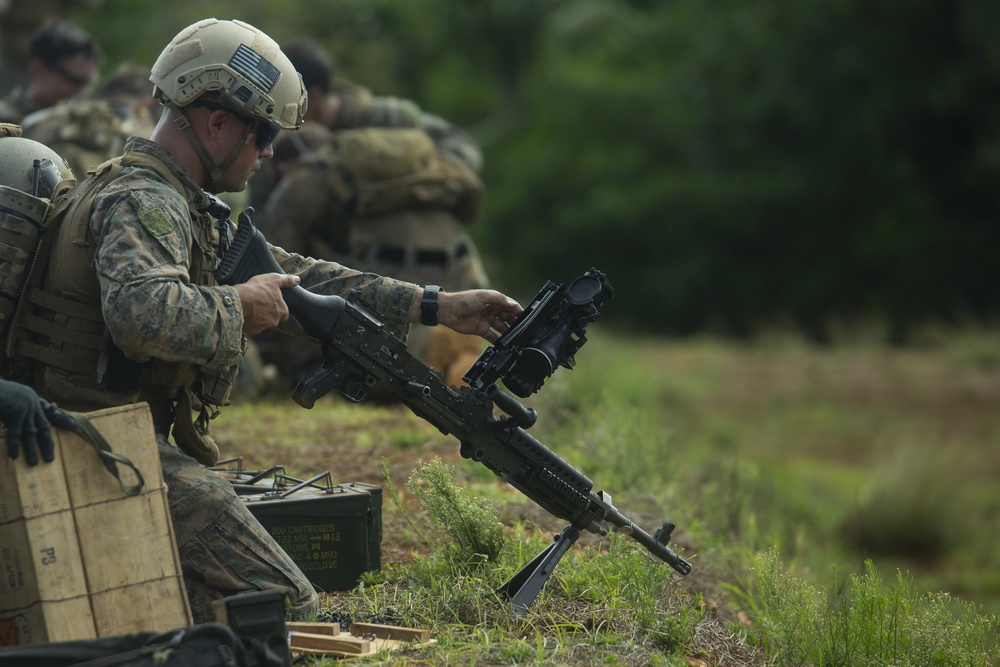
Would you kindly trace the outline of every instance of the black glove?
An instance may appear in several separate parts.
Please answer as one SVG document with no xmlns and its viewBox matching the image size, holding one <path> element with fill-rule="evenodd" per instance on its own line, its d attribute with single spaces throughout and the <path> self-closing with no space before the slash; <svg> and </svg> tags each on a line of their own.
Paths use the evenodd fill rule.
<svg viewBox="0 0 1000 667">
<path fill-rule="evenodd" d="M 8 453 L 11 459 L 17 459 L 19 452 L 19 448 L 23 448 L 28 465 L 33 466 L 39 462 L 39 451 L 46 462 L 53 462 L 55 454 L 49 418 L 46 413 L 47 408 L 54 417 L 58 408 L 42 399 L 28 386 L 15 382 L 0 379 L 0 418 L 7 430 L 8 438 Z"/>
</svg>

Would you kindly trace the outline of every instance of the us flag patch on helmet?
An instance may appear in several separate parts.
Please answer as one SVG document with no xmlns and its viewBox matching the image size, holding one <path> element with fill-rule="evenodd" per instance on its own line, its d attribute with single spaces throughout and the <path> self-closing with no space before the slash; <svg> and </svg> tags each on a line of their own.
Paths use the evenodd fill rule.
<svg viewBox="0 0 1000 667">
<path fill-rule="evenodd" d="M 232 58 L 229 64 L 231 68 L 248 79 L 253 84 L 259 87 L 265 92 L 269 92 L 278 79 L 280 72 L 274 65 L 248 46 L 241 44 Z"/>
</svg>

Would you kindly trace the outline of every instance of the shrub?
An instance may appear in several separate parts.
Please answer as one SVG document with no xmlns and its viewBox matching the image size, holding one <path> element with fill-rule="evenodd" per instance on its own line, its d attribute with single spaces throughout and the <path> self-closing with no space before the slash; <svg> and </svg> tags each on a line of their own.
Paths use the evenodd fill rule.
<svg viewBox="0 0 1000 667">
<path fill-rule="evenodd" d="M 439 458 L 435 457 L 429 464 L 418 460 L 415 471 L 407 483 L 407 489 L 423 503 L 434 526 L 450 538 L 455 556 L 460 562 L 498 561 L 505 543 L 503 527 L 494 504 L 486 499 L 474 496 L 454 484 L 454 468 L 443 463 Z"/>
</svg>

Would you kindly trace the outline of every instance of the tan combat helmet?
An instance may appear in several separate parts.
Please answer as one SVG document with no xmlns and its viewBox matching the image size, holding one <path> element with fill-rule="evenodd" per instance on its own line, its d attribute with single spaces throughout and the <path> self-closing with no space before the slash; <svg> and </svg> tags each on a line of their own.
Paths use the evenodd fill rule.
<svg viewBox="0 0 1000 667">
<path fill-rule="evenodd" d="M 238 20 L 219 20 L 213 18 L 202 20 L 185 28 L 167 45 L 152 67 L 150 80 L 154 85 L 153 95 L 163 101 L 174 113 L 180 127 L 186 124 L 180 109 L 192 104 L 207 93 L 212 93 L 212 101 L 247 119 L 258 119 L 269 124 L 275 133 L 280 129 L 297 130 L 302 124 L 306 109 L 306 91 L 299 74 L 274 40 L 253 26 Z M 187 128 L 187 134 L 215 183 L 236 157 L 238 149 L 220 165 L 212 164 L 193 131 Z"/>
<path fill-rule="evenodd" d="M 0 186 L 6 186 L 38 198 L 50 198 L 59 183 L 65 180 L 74 178 L 73 172 L 67 162 L 53 150 L 41 143 L 20 136 L 20 127 L 15 125 L 0 124 Z"/>
</svg>

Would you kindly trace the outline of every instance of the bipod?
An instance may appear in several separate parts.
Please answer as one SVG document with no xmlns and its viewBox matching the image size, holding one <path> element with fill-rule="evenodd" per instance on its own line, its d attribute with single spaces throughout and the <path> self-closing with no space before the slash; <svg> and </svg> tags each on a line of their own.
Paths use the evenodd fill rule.
<svg viewBox="0 0 1000 667">
<path fill-rule="evenodd" d="M 573 526 L 568 526 L 559 535 L 554 536 L 554 541 L 499 588 L 497 592 L 506 595 L 512 602 L 514 614 L 521 618 L 527 611 L 528 607 L 534 600 L 562 557 L 577 540 L 581 532 Z"/>
</svg>

